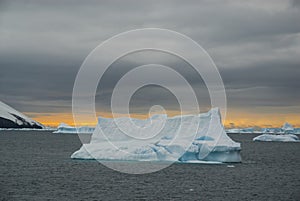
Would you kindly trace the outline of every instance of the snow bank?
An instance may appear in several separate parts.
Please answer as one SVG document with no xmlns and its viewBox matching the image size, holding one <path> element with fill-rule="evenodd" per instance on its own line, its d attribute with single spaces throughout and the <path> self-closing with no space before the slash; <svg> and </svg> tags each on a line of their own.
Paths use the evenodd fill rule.
<svg viewBox="0 0 300 201">
<path fill-rule="evenodd" d="M 89 134 L 90 134 L 94 132 L 95 128 L 91 127 L 78 127 L 78 128 L 70 126 L 64 123 L 62 123 L 58 126 L 57 130 L 52 133 L 60 133 L 75 134 L 79 133 L 86 134 L 84 133 Z"/>
<path fill-rule="evenodd" d="M 277 135 L 271 134 L 262 134 L 264 135 L 260 135 L 254 138 L 253 141 L 272 141 L 289 142 L 294 142 L 299 141 L 299 139 L 296 135 L 290 134 L 281 134 Z"/>
<path fill-rule="evenodd" d="M 149 161 L 174 161 L 187 163 L 191 163 L 204 161 L 223 162 L 241 162 L 240 152 L 241 148 L 239 143 L 234 142 L 232 139 L 228 137 L 221 122 L 220 114 L 218 109 L 212 109 L 207 113 L 196 115 L 177 116 L 169 118 L 163 115 L 155 115 L 146 120 L 125 118 L 110 119 L 99 117 L 99 121 L 94 133 L 89 144 L 83 144 L 81 148 L 72 154 L 71 158 L 76 159 L 120 160 Z M 149 139 L 144 139 L 145 136 L 149 136 L 160 127 L 162 122 L 165 123 L 156 136 Z M 139 126 L 139 130 L 134 130 L 128 123 L 130 121 Z M 131 136 L 125 134 L 116 123 L 127 129 Z M 149 123 L 155 126 L 144 129 Z"/>
</svg>

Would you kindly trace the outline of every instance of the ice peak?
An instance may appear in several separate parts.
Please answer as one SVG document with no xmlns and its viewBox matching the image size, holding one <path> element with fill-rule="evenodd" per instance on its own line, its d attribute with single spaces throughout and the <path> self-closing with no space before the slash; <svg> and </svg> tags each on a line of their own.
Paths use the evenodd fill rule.
<svg viewBox="0 0 300 201">
<path fill-rule="evenodd" d="M 289 130 L 294 130 L 294 127 L 290 124 L 287 122 L 286 123 L 285 122 L 282 128 L 282 129 L 286 131 Z"/>
</svg>

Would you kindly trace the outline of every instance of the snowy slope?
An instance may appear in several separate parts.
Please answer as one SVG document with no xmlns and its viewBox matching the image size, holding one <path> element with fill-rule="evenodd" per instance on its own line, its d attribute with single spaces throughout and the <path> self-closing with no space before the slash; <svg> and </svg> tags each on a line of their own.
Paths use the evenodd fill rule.
<svg viewBox="0 0 300 201">
<path fill-rule="evenodd" d="M 234 142 L 226 133 L 222 124 L 220 114 L 218 109 L 213 109 L 207 113 L 195 115 L 178 116 L 169 118 L 163 115 L 155 115 L 146 120 L 124 118 L 112 119 L 99 117 L 99 122 L 89 144 L 85 144 L 77 151 L 72 154 L 71 158 L 78 159 L 120 160 L 149 161 L 167 161 L 188 162 L 203 161 L 226 162 L 241 162 L 240 152 L 241 148 L 239 143 Z M 124 133 L 116 124 L 117 122 L 129 131 L 130 135 Z M 137 131 L 129 125 L 127 119 L 140 127 Z M 148 139 L 143 139 L 146 135 L 150 136 L 157 130 L 161 131 L 155 136 Z M 149 122 L 157 126 L 152 127 L 147 127 L 147 130 L 142 130 Z M 161 125 L 164 119 L 166 120 L 162 129 L 158 129 Z"/>
<path fill-rule="evenodd" d="M 33 120 L 21 113 L 17 111 L 11 107 L 0 101 L 0 128 L 32 128 L 43 129 L 44 127 L 43 125 Z"/>
</svg>

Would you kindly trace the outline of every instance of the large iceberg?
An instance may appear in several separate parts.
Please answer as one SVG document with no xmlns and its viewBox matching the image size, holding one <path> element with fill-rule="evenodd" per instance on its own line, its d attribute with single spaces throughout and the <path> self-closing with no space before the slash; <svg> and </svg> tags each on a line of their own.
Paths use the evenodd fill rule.
<svg viewBox="0 0 300 201">
<path fill-rule="evenodd" d="M 253 137 L 253 141 L 269 141 L 286 142 L 295 142 L 299 141 L 299 139 L 296 135 L 290 134 L 263 134 L 258 136 L 254 138 Z"/>
<path fill-rule="evenodd" d="M 240 143 L 234 142 L 226 133 L 222 124 L 219 110 L 216 107 L 208 112 L 198 115 L 190 115 L 170 117 L 169 118 L 165 115 L 155 115 L 146 120 L 136 119 L 125 117 L 112 119 L 99 117 L 97 126 L 89 144 L 83 144 L 81 148 L 72 154 L 70 158 L 77 159 L 87 159 L 129 161 L 164 161 L 187 162 L 195 163 L 201 161 L 226 162 L 241 162 L 240 152 L 241 148 Z M 152 134 L 159 131 L 154 137 L 148 138 L 146 137 Z M 138 129 L 133 129 L 131 123 L 138 125 Z M 148 124 L 156 126 L 147 127 Z"/>
<path fill-rule="evenodd" d="M 74 127 L 67 125 L 69 124 L 61 123 L 58 127 L 56 131 L 52 132 L 55 133 L 60 133 L 75 134 L 79 133 L 84 134 L 92 134 L 94 132 L 95 128 L 91 127 L 85 127 L 87 126 L 79 127 Z"/>
</svg>

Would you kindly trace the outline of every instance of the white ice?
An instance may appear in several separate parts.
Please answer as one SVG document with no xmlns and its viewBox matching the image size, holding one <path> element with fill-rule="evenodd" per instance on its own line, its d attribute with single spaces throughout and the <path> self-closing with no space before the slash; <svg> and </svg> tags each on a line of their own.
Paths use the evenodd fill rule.
<svg viewBox="0 0 300 201">
<path fill-rule="evenodd" d="M 226 132 L 229 133 L 237 134 L 242 133 L 249 133 L 247 134 L 252 133 L 254 133 L 255 132 L 253 128 L 234 128 L 230 129 L 227 129 Z"/>
<path fill-rule="evenodd" d="M 72 154 L 71 158 L 76 159 L 120 160 L 149 161 L 171 161 L 189 163 L 198 163 L 202 161 L 219 162 L 241 162 L 240 151 L 241 150 L 240 143 L 234 142 L 226 133 L 222 124 L 219 110 L 215 108 L 208 112 L 198 115 L 177 116 L 168 118 L 162 115 L 155 115 L 146 120 L 125 118 L 111 119 L 99 117 L 99 122 L 89 144 L 83 144 L 81 148 Z M 146 132 L 149 136 L 160 126 L 164 119 L 166 120 L 164 125 L 160 131 L 156 136 L 149 139 L 144 139 Z M 131 136 L 126 135 L 116 124 L 118 123 L 129 131 Z M 136 130 L 128 125 L 128 119 L 141 129 Z M 151 123 L 157 127 L 148 127 L 147 131 L 142 129 Z"/>
<path fill-rule="evenodd" d="M 290 134 L 263 134 L 261 135 L 260 135 L 254 138 L 253 141 L 269 141 L 286 142 L 295 142 L 299 141 L 299 139 L 296 135 Z"/>
<path fill-rule="evenodd" d="M 73 127 L 68 125 L 64 123 L 61 123 L 58 127 L 56 131 L 52 132 L 54 133 L 58 133 L 75 134 L 79 133 L 84 134 L 92 134 L 94 132 L 95 128 L 91 127 L 83 126 L 85 127 Z"/>
<path fill-rule="evenodd" d="M 260 131 L 264 134 L 300 134 L 300 128 L 295 128 L 290 124 L 286 122 L 281 128 L 265 128 Z"/>
<path fill-rule="evenodd" d="M 284 133 L 293 134 L 294 132 L 294 127 L 290 124 L 286 122 L 283 126 L 282 129 L 282 130 Z"/>
</svg>

